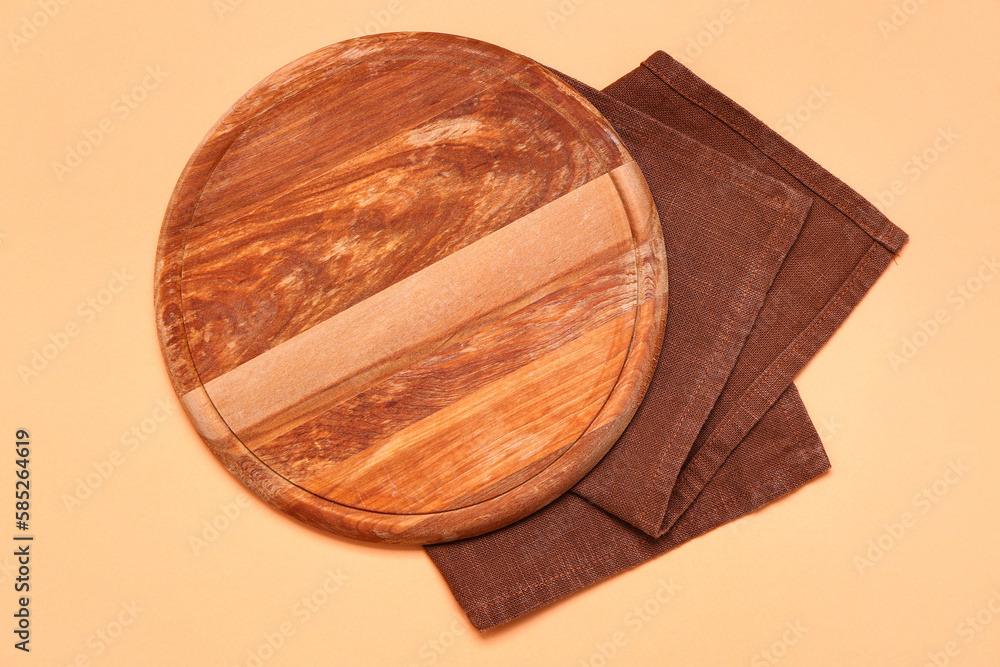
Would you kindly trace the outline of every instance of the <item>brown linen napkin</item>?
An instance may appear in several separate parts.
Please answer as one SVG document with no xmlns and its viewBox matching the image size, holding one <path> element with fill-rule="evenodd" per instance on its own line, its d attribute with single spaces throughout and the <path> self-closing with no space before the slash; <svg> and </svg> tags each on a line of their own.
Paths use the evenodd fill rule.
<svg viewBox="0 0 1000 667">
<path fill-rule="evenodd" d="M 791 380 L 861 299 L 906 241 L 906 235 L 865 200 L 741 107 L 660 51 L 602 92 L 565 77 L 610 120 L 644 172 L 662 220 L 670 277 L 668 319 L 660 360 L 642 405 L 614 448 L 572 491 L 539 512 L 511 526 L 480 537 L 426 548 L 475 626 L 484 630 L 655 556 L 793 490 L 829 468 L 828 459 Z"/>
</svg>

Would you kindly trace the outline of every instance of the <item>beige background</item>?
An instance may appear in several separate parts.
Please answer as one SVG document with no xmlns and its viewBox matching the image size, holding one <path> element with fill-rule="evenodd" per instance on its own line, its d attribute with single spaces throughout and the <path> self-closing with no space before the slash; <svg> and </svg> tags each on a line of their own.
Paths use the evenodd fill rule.
<svg viewBox="0 0 1000 667">
<path fill-rule="evenodd" d="M 32 435 L 32 653 L 13 650 L 13 546 L 0 547 L 0 664 L 93 665 L 563 664 L 778 665 L 1000 665 L 1000 475 L 997 329 L 1000 299 L 998 205 L 1000 6 L 997 2 L 727 0 L 669 3 L 599 0 L 286 2 L 202 0 L 154 4 L 61 0 L 7 0 L 0 11 L 0 156 L 0 271 L 3 323 L 0 327 L 0 545 L 13 545 L 14 429 L 29 428 Z M 823 437 L 835 469 L 796 494 L 618 577 L 481 637 L 472 630 L 435 569 L 419 549 L 370 548 L 305 528 L 250 497 L 207 451 L 176 406 L 156 343 L 151 302 L 153 257 L 161 216 L 181 168 L 204 133 L 240 94 L 278 67 L 310 50 L 374 29 L 456 32 L 499 44 L 601 87 L 659 48 L 672 53 L 887 211 L 913 238 L 901 257 L 799 378 L 801 393 Z"/>
</svg>

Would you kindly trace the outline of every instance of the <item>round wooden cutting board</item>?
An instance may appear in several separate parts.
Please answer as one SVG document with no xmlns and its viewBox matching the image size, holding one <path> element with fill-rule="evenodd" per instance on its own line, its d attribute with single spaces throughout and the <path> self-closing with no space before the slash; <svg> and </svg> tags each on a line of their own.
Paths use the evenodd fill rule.
<svg viewBox="0 0 1000 667">
<path fill-rule="evenodd" d="M 305 522 L 351 537 L 385 542 L 432 543 L 472 536 L 510 524 L 556 499 L 591 469 L 619 437 L 640 401 L 658 356 L 666 312 L 666 267 L 659 221 L 643 176 L 608 123 L 578 94 L 536 62 L 489 44 L 443 34 L 395 33 L 349 40 L 312 53 L 272 74 L 241 98 L 210 131 L 187 164 L 168 205 L 158 247 L 155 284 L 158 336 L 174 386 L 197 431 L 233 474 L 265 500 Z"/>
</svg>

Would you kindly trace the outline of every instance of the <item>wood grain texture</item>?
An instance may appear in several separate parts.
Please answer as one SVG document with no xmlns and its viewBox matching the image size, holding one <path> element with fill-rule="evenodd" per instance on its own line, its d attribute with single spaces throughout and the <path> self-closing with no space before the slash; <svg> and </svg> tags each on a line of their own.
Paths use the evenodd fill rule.
<svg viewBox="0 0 1000 667">
<path fill-rule="evenodd" d="M 353 39 L 315 52 L 269 76 L 232 107 L 198 147 L 181 176 L 165 215 L 157 254 L 155 302 L 160 343 L 175 388 L 199 433 L 230 471 L 265 500 L 304 521 L 350 537 L 391 542 L 431 543 L 479 534 L 526 516 L 564 492 L 599 460 L 625 427 L 641 398 L 656 361 L 666 313 L 666 269 L 659 223 L 643 177 L 614 132 L 590 105 L 540 65 L 498 47 L 446 34 L 398 33 Z"/>
<path fill-rule="evenodd" d="M 630 269 L 625 258 L 617 265 L 610 263 L 587 275 L 591 288 L 580 294 L 576 285 L 569 285 L 480 329 L 457 336 L 439 350 L 328 409 L 291 430 L 255 447 L 257 454 L 275 470 L 289 479 L 301 478 L 315 465 L 314 461 L 337 462 L 387 438 L 396 431 L 430 415 L 538 357 L 576 338 L 589 328 L 602 326 L 609 319 L 632 310 L 635 295 L 621 287 L 619 274 Z M 543 338 L 534 333 L 556 321 L 564 325 Z"/>
</svg>

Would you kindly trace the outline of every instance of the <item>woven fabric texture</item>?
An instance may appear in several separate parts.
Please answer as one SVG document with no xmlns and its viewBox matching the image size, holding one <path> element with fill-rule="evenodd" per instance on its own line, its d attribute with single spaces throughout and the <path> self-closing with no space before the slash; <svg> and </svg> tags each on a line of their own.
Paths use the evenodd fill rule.
<svg viewBox="0 0 1000 667">
<path fill-rule="evenodd" d="M 573 490 L 537 513 L 503 529 L 475 538 L 426 548 L 473 624 L 483 631 L 656 556 L 790 492 L 829 469 L 830 463 L 792 380 L 844 320 L 904 245 L 908 237 L 867 201 L 756 118 L 663 52 L 658 52 L 602 92 L 565 76 L 614 126 L 645 175 L 659 213 L 666 246 L 669 277 L 669 308 L 660 359 L 643 402 L 623 435 L 606 456 Z"/>
</svg>

